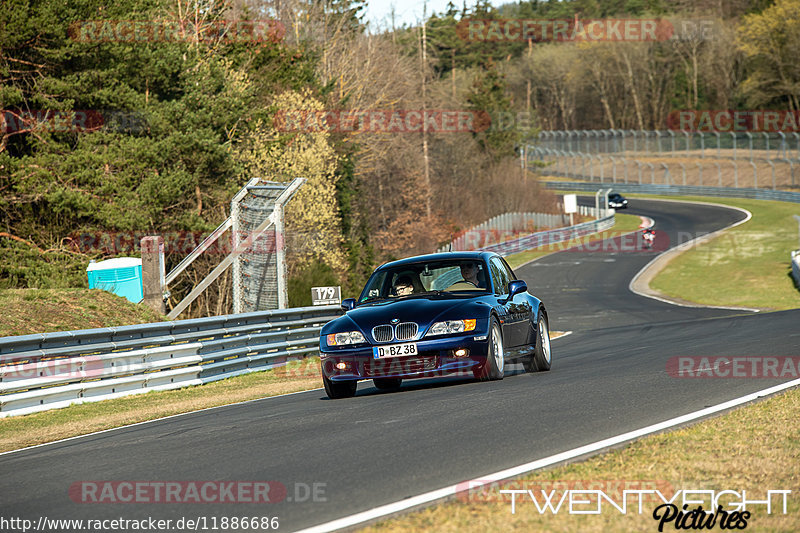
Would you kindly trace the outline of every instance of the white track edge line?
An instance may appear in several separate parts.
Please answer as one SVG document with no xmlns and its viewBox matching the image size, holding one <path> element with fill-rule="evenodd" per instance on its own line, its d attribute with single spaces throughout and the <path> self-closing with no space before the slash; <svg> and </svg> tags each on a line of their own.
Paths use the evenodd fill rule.
<svg viewBox="0 0 800 533">
<path fill-rule="evenodd" d="M 299 394 L 314 391 L 322 390 L 322 386 L 318 388 L 310 389 L 277 395 L 264 397 L 211 407 L 179 413 L 167 416 L 111 428 L 48 442 L 38 444 L 22 448 L 0 452 L 0 456 L 16 453 L 41 447 L 48 446 L 69 441 L 93 436 L 119 430 L 156 422 L 197 413 L 228 407 L 242 405 L 255 402 Z"/>
<path fill-rule="evenodd" d="M 719 404 L 661 422 L 537 460 L 504 470 L 482 476 L 479 480 L 470 481 L 470 488 L 476 488 L 486 484 L 521 475 L 526 473 L 623 443 L 711 415 L 799 385 L 800 378 Z M 326 533 L 353 526 L 422 505 L 455 495 L 464 486 L 462 482 L 365 511 L 295 532 L 297 533 Z"/>
</svg>

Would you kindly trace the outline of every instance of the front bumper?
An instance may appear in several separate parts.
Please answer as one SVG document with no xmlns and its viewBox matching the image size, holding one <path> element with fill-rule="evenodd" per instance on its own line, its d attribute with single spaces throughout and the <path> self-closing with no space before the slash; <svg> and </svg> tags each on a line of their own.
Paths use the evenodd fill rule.
<svg viewBox="0 0 800 533">
<path fill-rule="evenodd" d="M 472 378 L 475 370 L 485 363 L 489 346 L 486 334 L 471 334 L 428 339 L 424 338 L 417 341 L 417 356 L 389 357 L 377 359 L 373 357 L 372 345 L 367 344 L 347 349 L 324 350 L 320 351 L 322 372 L 324 376 L 332 381 L 342 381 L 390 377 L 407 379 L 427 377 L 461 375 Z M 455 356 L 456 350 L 467 350 L 467 355 Z"/>
</svg>

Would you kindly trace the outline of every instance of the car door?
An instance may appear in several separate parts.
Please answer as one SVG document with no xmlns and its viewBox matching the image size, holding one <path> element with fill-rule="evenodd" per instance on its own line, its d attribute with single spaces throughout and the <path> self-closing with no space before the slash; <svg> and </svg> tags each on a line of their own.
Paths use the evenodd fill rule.
<svg viewBox="0 0 800 533">
<path fill-rule="evenodd" d="M 495 295 L 497 299 L 497 308 L 502 323 L 503 337 L 505 348 L 510 352 L 514 352 L 519 345 L 524 344 L 525 336 L 521 329 L 520 318 L 520 308 L 517 297 L 508 300 L 508 286 L 513 277 L 511 271 L 500 257 L 493 257 L 490 261 L 490 269 Z"/>
<path fill-rule="evenodd" d="M 517 293 L 508 304 L 510 314 L 512 314 L 516 317 L 514 321 L 515 327 L 515 345 L 520 347 L 534 343 L 535 333 L 531 319 L 533 308 L 527 293 Z M 518 279 L 511 268 L 503 258 L 498 258 L 501 262 L 510 281 Z"/>
</svg>

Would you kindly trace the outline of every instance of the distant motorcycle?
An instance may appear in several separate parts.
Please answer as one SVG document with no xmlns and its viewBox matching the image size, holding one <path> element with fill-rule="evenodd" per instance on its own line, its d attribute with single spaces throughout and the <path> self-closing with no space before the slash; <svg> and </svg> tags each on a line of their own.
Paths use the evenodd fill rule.
<svg viewBox="0 0 800 533">
<path fill-rule="evenodd" d="M 643 229 L 643 237 L 644 245 L 646 249 L 652 249 L 654 243 L 655 237 L 655 231 L 650 229 Z"/>
</svg>

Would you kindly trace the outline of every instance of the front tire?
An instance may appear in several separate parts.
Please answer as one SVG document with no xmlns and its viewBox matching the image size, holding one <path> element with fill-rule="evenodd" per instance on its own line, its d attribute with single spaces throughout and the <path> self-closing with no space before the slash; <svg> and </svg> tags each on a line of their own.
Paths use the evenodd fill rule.
<svg viewBox="0 0 800 533">
<path fill-rule="evenodd" d="M 504 377 L 504 368 L 505 364 L 503 340 L 500 326 L 496 318 L 492 317 L 490 324 L 490 334 L 488 342 L 487 359 L 475 373 L 476 378 L 483 381 L 488 380 L 502 380 Z"/>
<path fill-rule="evenodd" d="M 402 383 L 402 378 L 374 378 L 373 382 L 376 388 L 380 390 L 387 391 L 391 391 L 396 390 L 400 388 Z"/>
<path fill-rule="evenodd" d="M 355 395 L 357 387 L 357 380 L 352 380 L 337 382 L 331 381 L 323 375 L 323 381 L 326 394 L 331 399 L 337 399 L 353 397 Z"/>
<path fill-rule="evenodd" d="M 551 367 L 551 347 L 549 333 L 549 322 L 545 313 L 541 312 L 537 321 L 536 334 L 536 341 L 534 353 L 530 357 L 526 357 L 523 361 L 523 366 L 527 372 L 549 371 Z"/>
</svg>

